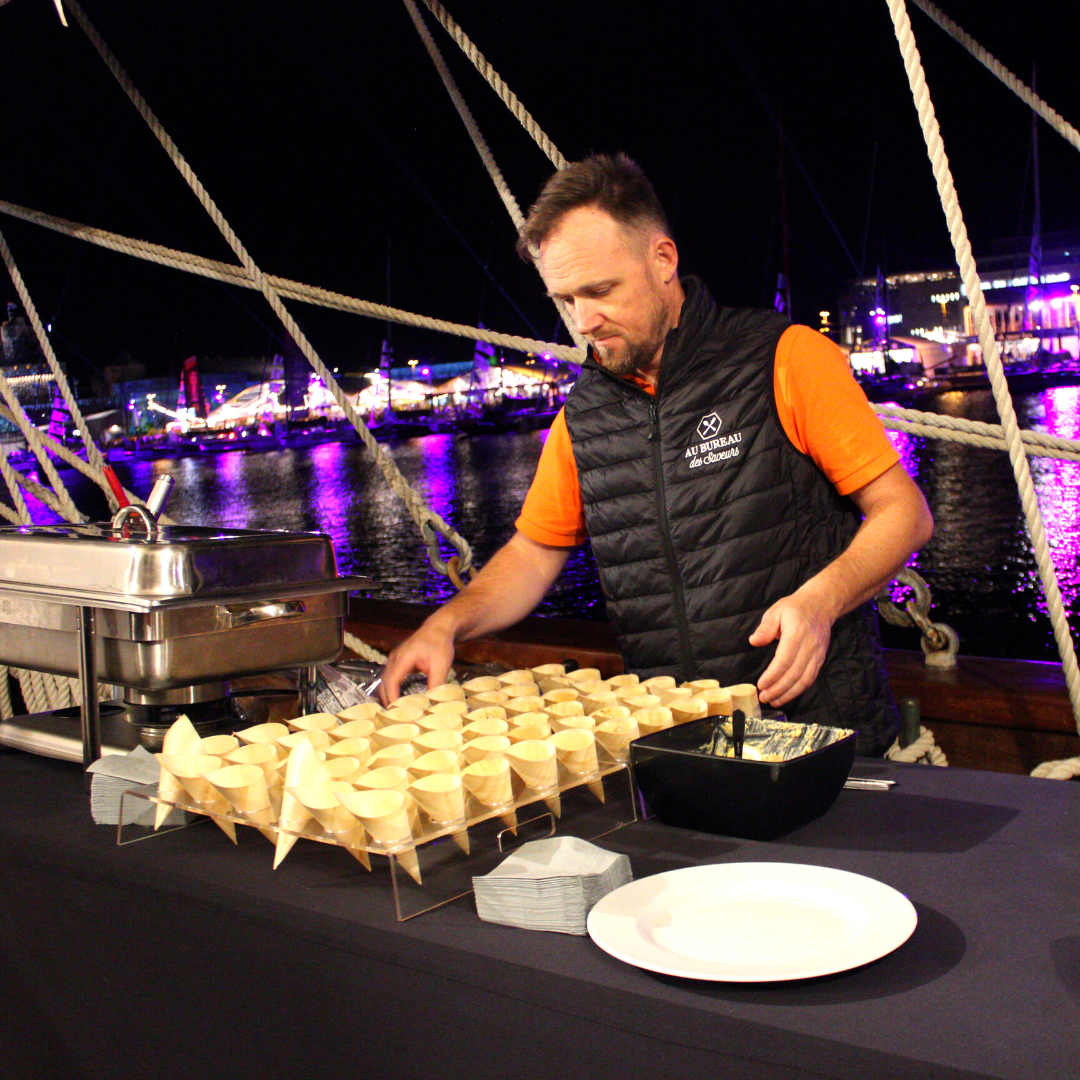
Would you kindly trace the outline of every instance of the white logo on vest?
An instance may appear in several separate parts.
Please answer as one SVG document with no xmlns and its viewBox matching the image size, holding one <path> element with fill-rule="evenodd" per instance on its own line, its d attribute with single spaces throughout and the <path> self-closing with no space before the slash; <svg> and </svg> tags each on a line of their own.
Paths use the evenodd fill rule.
<svg viewBox="0 0 1080 1080">
<path fill-rule="evenodd" d="M 699 439 L 703 441 L 713 438 L 718 434 L 722 426 L 722 419 L 715 411 L 708 414 L 701 419 L 697 428 L 697 434 Z"/>
<path fill-rule="evenodd" d="M 714 411 L 702 417 L 696 429 L 696 436 L 700 441 L 697 445 L 688 446 L 684 454 L 684 460 L 689 460 L 688 469 L 694 469 L 740 457 L 741 450 L 742 431 L 720 436 L 723 421 L 718 413 Z"/>
</svg>

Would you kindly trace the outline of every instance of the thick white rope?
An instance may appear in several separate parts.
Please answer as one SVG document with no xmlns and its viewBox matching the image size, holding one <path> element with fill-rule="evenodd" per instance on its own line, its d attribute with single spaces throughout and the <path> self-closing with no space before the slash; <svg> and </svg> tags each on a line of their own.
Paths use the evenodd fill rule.
<svg viewBox="0 0 1080 1080">
<path fill-rule="evenodd" d="M 273 275 L 266 275 L 266 279 L 283 299 L 293 299 L 327 308 L 486 342 L 518 351 L 544 354 L 580 365 L 585 358 L 584 350 L 576 348 L 420 315 Z M 97 245 L 104 248 L 219 281 L 252 289 L 258 288 L 241 267 L 99 229 L 0 200 L 0 212 Z"/>
<path fill-rule="evenodd" d="M 343 640 L 344 645 L 362 659 L 375 664 L 385 664 L 388 659 L 386 655 L 364 642 L 358 637 L 346 631 Z"/>
<path fill-rule="evenodd" d="M 424 0 L 425 4 L 466 56 L 552 163 L 560 171 L 568 166 L 567 160 L 490 64 L 438 0 Z"/>
<path fill-rule="evenodd" d="M 461 572 L 469 571 L 472 565 L 472 551 L 467 541 L 425 503 L 421 495 L 411 487 L 392 459 L 377 442 L 365 423 L 285 306 L 279 294 L 259 268 L 145 100 L 76 1 L 70 0 L 68 8 L 152 131 L 234 252 L 246 274 L 260 291 L 368 448 L 391 487 L 405 503 L 424 538 L 432 564 L 438 571 L 449 575 L 449 568 L 442 558 L 439 546 L 440 533 L 458 552 Z"/>
<path fill-rule="evenodd" d="M 68 410 L 79 431 L 79 435 L 86 448 L 88 464 L 103 474 L 107 466 L 100 451 L 91 435 L 72 390 L 60 365 L 33 301 L 2 232 L 0 232 L 0 252 L 17 291 L 23 308 L 33 328 L 40 348 Z M 106 487 L 110 508 L 114 511 L 120 507 L 114 493 Z"/>
<path fill-rule="evenodd" d="M 1080 150 L 1080 132 L 1053 109 L 1036 93 L 980 45 L 957 24 L 929 0 L 911 0 L 914 4 L 963 47 L 1052 127 L 1075 148 Z"/>
<path fill-rule="evenodd" d="M 970 305 L 1018 487 L 1062 663 L 1075 721 L 1080 731 L 1080 672 L 1041 515 L 994 333 L 989 321 L 982 289 L 951 173 L 904 0 L 887 0 L 947 222 Z"/>
<path fill-rule="evenodd" d="M 885 759 L 909 763 L 923 763 L 941 767 L 947 767 L 948 763 L 945 753 L 936 744 L 932 732 L 924 726 L 920 726 L 920 735 L 909 746 L 901 748 L 898 740 L 885 753 Z"/>
<path fill-rule="evenodd" d="M 83 522 L 85 518 L 76 507 L 43 446 L 41 434 L 26 413 L 4 374 L 0 370 L 0 393 L 17 426 L 37 460 L 53 491 L 45 494 L 45 489 L 20 475 L 20 483 L 24 486 L 32 485 L 35 489 L 35 495 L 47 502 L 53 510 L 66 520 L 72 522 Z"/>
<path fill-rule="evenodd" d="M 525 216 L 512 193 L 458 87 L 414 0 L 402 0 L 425 47 L 436 68 L 452 102 L 462 121 L 518 233 L 525 224 Z M 569 332 L 579 347 L 585 348 L 586 342 L 578 330 L 574 320 L 561 300 L 554 299 L 555 304 Z"/>
<path fill-rule="evenodd" d="M 1002 426 L 884 405 L 873 405 L 874 410 L 887 428 L 926 438 L 941 439 L 989 449 L 1008 450 Z M 1080 462 L 1080 440 L 1057 437 L 1021 428 L 1021 437 L 1028 454 Z"/>
<path fill-rule="evenodd" d="M 21 478 L 8 459 L 8 452 L 0 452 L 0 473 L 4 480 L 14 505 L 14 509 L 10 508 L 5 504 L 0 504 L 0 513 L 14 524 L 25 525 L 32 525 L 32 519 L 22 494 L 21 486 L 19 482 Z"/>
</svg>

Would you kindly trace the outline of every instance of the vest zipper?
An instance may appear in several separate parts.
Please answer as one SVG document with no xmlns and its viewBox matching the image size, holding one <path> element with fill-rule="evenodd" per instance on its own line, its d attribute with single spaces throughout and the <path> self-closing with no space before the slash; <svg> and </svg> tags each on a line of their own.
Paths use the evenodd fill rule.
<svg viewBox="0 0 1080 1080">
<path fill-rule="evenodd" d="M 662 465 L 662 442 L 660 437 L 659 410 L 655 398 L 649 397 L 650 432 L 648 439 L 650 444 L 660 530 L 670 573 L 672 578 L 680 645 L 681 661 L 686 677 L 692 678 L 694 674 L 688 622 L 686 615 L 684 590 L 670 529 L 670 524 L 666 507 L 666 496 Z"/>
</svg>

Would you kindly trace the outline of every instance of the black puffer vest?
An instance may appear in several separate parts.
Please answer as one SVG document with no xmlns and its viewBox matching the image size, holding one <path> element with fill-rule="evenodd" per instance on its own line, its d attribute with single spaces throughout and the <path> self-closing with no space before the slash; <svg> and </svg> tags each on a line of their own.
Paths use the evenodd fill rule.
<svg viewBox="0 0 1080 1080">
<path fill-rule="evenodd" d="M 718 309 L 700 280 L 685 278 L 686 298 L 679 325 L 667 339 L 655 398 L 589 360 L 566 403 L 566 418 L 581 484 L 587 525 L 612 624 L 628 669 L 644 676 L 671 674 L 681 680 L 712 677 L 725 684 L 756 682 L 772 658 L 776 644 L 754 649 L 747 641 L 767 607 L 793 591 L 846 549 L 861 519 L 853 501 L 839 495 L 815 463 L 791 444 L 779 420 L 773 390 L 774 356 L 787 321 L 769 310 Z M 896 708 L 889 694 L 877 636 L 876 616 L 867 604 L 836 621 L 825 663 L 814 685 L 783 708 L 794 719 L 857 728 L 861 753 L 880 754 L 891 744 L 897 725 Z"/>
</svg>

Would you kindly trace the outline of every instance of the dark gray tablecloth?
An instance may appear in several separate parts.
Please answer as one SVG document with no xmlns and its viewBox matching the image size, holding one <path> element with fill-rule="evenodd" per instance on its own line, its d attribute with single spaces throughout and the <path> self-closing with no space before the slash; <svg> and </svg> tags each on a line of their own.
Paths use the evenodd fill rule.
<svg viewBox="0 0 1080 1080">
<path fill-rule="evenodd" d="M 889 793 L 845 792 L 826 817 L 771 845 L 709 836 L 642 822 L 604 838 L 603 845 L 629 853 L 637 877 L 703 862 L 746 860 L 805 862 L 865 873 L 905 892 L 918 908 L 919 928 L 900 950 L 864 968 L 807 982 L 746 986 L 704 983 L 654 975 L 613 960 L 587 939 L 527 932 L 481 923 L 468 899 L 403 924 L 395 922 L 384 875 L 365 875 L 342 851 L 302 842 L 275 873 L 266 841 L 245 828 L 235 849 L 212 827 L 191 828 L 118 849 L 112 828 L 91 825 L 80 771 L 64 763 L 0 752 L 0 907 L 0 1072 L 4 1077 L 125 1078 L 391 1078 L 672 1077 L 747 1078 L 1055 1078 L 1080 1076 L 1080 786 L 1005 775 L 859 762 L 857 772 L 893 776 L 900 784 Z"/>
</svg>

